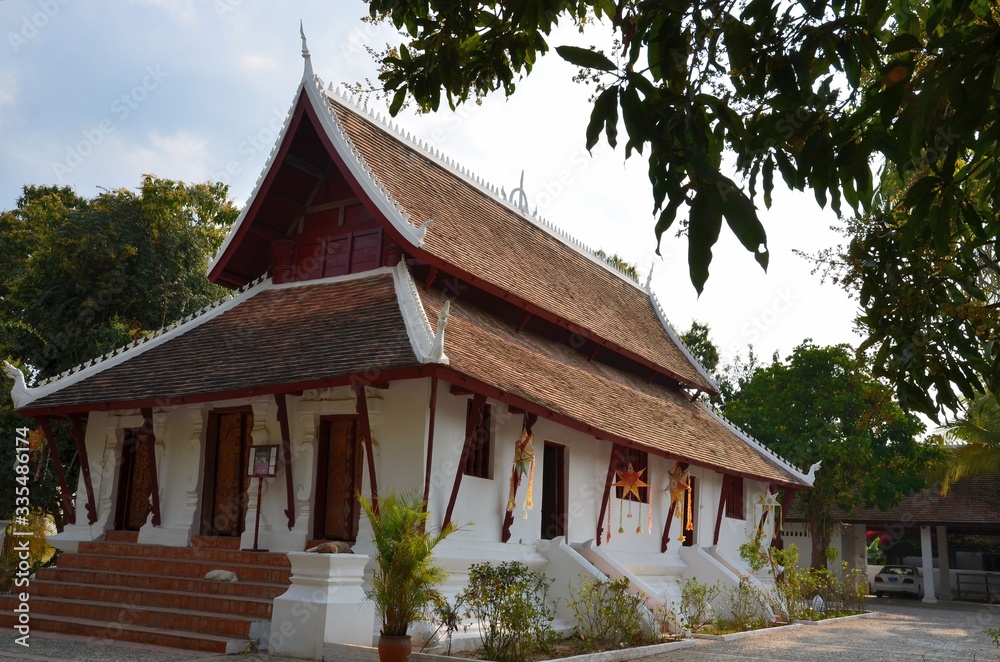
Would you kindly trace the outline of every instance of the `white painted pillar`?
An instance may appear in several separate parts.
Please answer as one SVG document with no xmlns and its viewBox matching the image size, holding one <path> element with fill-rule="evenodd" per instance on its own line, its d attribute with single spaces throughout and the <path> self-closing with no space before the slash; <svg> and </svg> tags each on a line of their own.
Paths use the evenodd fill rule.
<svg viewBox="0 0 1000 662">
<path fill-rule="evenodd" d="M 937 603 L 934 584 L 933 555 L 931 536 L 931 530 L 929 526 L 920 526 L 921 542 L 922 567 L 923 581 L 923 589 L 924 593 L 923 602 L 928 603 Z"/>
<path fill-rule="evenodd" d="M 323 660 L 323 643 L 330 643 L 372 646 L 375 640 L 374 634 L 376 622 L 374 604 L 366 599 L 363 587 L 365 567 L 370 559 L 367 555 L 290 552 L 288 556 L 292 567 L 291 584 L 286 592 L 274 600 L 267 650 L 273 655 L 318 660 Z"/>
<path fill-rule="evenodd" d="M 937 528 L 937 546 L 939 565 L 939 582 L 940 594 L 939 599 L 944 600 L 952 600 L 952 592 L 950 584 L 950 568 L 946 526 L 940 525 Z"/>
</svg>

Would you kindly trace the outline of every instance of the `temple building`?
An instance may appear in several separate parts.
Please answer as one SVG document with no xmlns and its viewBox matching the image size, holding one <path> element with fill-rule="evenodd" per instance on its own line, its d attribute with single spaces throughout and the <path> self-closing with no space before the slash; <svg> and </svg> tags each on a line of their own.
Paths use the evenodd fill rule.
<svg viewBox="0 0 1000 662">
<path fill-rule="evenodd" d="M 737 549 L 775 509 L 758 503 L 810 487 L 813 478 L 741 432 L 699 399 L 719 387 L 674 332 L 650 283 L 639 284 L 427 145 L 322 85 L 305 50 L 305 70 L 280 136 L 249 200 L 208 270 L 210 280 L 233 290 L 231 297 L 114 352 L 28 389 L 19 373 L 13 396 L 19 414 L 34 418 L 48 435 L 52 418 L 69 419 L 83 465 L 75 498 L 64 488 L 67 527 L 50 541 L 64 551 L 57 567 L 41 571 L 33 584 L 32 621 L 36 628 L 222 651 L 253 637 L 289 581 L 288 552 L 301 552 L 318 541 L 348 541 L 359 555 L 372 551 L 356 497 L 408 491 L 425 496 L 434 527 L 451 520 L 464 526 L 438 547 L 436 557 L 452 573 L 447 591 L 458 592 L 471 562 L 520 560 L 555 577 L 575 577 L 584 570 L 623 575 L 661 602 L 676 599 L 681 576 L 732 582 L 745 570 Z M 222 584 L 201 579 L 209 569 L 233 569 L 241 581 Z M 108 608 L 128 604 L 127 623 Z"/>
</svg>

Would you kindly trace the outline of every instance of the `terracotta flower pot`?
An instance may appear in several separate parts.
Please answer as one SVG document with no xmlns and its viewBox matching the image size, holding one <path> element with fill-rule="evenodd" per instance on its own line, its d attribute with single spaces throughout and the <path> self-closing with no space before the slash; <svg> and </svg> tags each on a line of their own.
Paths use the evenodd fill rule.
<svg viewBox="0 0 1000 662">
<path fill-rule="evenodd" d="M 412 644 L 410 636 L 394 636 L 380 635 L 378 643 L 379 662 L 408 662 L 412 649 Z"/>
</svg>

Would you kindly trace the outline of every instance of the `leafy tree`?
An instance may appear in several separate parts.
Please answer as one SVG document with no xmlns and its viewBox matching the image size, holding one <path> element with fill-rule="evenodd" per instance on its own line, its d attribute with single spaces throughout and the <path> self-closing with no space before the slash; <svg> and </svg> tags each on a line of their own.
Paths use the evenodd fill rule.
<svg viewBox="0 0 1000 662">
<path fill-rule="evenodd" d="M 770 208 L 776 172 L 789 188 L 813 191 L 818 204 L 842 214 L 844 201 L 857 213 L 871 210 L 877 179 L 872 167 L 886 165 L 882 180 L 899 179 L 909 236 L 931 235 L 930 249 L 947 255 L 949 235 L 971 233 L 991 244 L 995 262 L 1000 202 L 1000 122 L 1000 9 L 993 0 L 521 0 L 475 2 L 446 0 L 367 0 L 371 20 L 389 22 L 402 33 L 404 42 L 379 54 L 381 86 L 392 98 L 389 111 L 395 115 L 410 97 L 422 111 L 438 110 L 443 97 L 451 107 L 501 89 L 509 97 L 549 47 L 548 39 L 558 24 L 610 23 L 616 40 L 611 48 L 558 46 L 557 53 L 580 68 L 579 80 L 595 84 L 593 112 L 585 133 L 588 149 L 604 137 L 613 148 L 623 141 L 626 159 L 635 151 L 647 159 L 657 239 L 678 221 L 687 235 L 690 278 L 700 293 L 708 277 L 713 248 L 724 222 L 764 269 L 768 263 L 767 238 L 753 201 L 759 189 Z M 909 405 L 935 415 L 935 407 L 914 393 L 934 387 L 943 393 L 954 381 L 964 393 L 997 381 L 998 363 L 993 353 L 989 370 L 964 344 L 954 348 L 960 367 L 932 376 L 906 361 L 908 349 L 892 317 L 871 320 L 872 341 L 899 369 L 883 371 L 898 384 L 907 383 Z M 739 183 L 722 171 L 723 154 L 734 154 Z M 874 273 L 869 285 L 877 290 L 883 285 Z"/>
<path fill-rule="evenodd" d="M 638 283 L 639 279 L 639 274 L 636 266 L 628 262 L 616 254 L 607 254 L 604 250 L 600 249 L 593 253 L 598 258 L 617 270 L 624 274 L 633 281 Z"/>
<path fill-rule="evenodd" d="M 0 253 L 4 261 L 0 276 L 0 320 L 17 330 L 7 352 L 23 360 L 39 378 L 52 375 L 133 340 L 143 332 L 160 327 L 217 299 L 225 290 L 208 282 L 204 275 L 206 260 L 217 249 L 238 212 L 226 199 L 226 187 L 221 184 L 188 185 L 146 175 L 137 193 L 126 189 L 102 192 L 93 199 L 82 199 L 67 188 L 26 186 L 14 210 L 0 213 Z"/>
<path fill-rule="evenodd" d="M 21 367 L 29 384 L 107 352 L 217 299 L 224 290 L 208 282 L 204 275 L 206 260 L 215 252 L 238 212 L 226 198 L 227 188 L 221 184 L 186 184 L 146 175 L 138 191 L 123 189 L 102 192 L 90 199 L 80 197 L 69 188 L 25 186 L 15 209 L 0 213 L 0 356 Z M 32 505 L 53 515 L 60 530 L 63 516 L 57 494 L 57 481 L 45 442 L 36 430 L 31 451 Z M 52 427 L 71 492 L 75 492 L 79 464 L 75 446 L 64 423 L 54 420 Z M 13 444 L 0 442 L 0 514 L 12 511 Z M 35 426 L 13 412 L 9 378 L 2 376 L 0 419 L 4 430 Z"/>
<path fill-rule="evenodd" d="M 709 373 L 715 373 L 720 360 L 718 349 L 709 337 L 710 330 L 708 326 L 693 319 L 690 329 L 682 334 L 680 338 Z"/>
<path fill-rule="evenodd" d="M 725 402 L 724 415 L 794 464 L 804 468 L 822 460 L 813 488 L 798 495 L 799 505 L 810 526 L 813 566 L 822 568 L 835 524 L 830 511 L 835 507 L 849 513 L 857 506 L 891 508 L 901 497 L 926 485 L 924 474 L 939 457 L 938 449 L 917 440 L 925 425 L 894 402 L 891 388 L 873 378 L 855 358 L 853 350 L 847 345 L 820 347 L 805 341 L 784 361 L 775 357 L 771 364 L 757 368 Z"/>
<path fill-rule="evenodd" d="M 950 448 L 946 460 L 946 471 L 941 490 L 942 495 L 947 495 L 951 483 L 970 476 L 1000 474 L 1000 405 L 992 394 L 982 394 L 967 403 L 964 412 L 945 427 L 945 438 L 962 443 Z"/>
<path fill-rule="evenodd" d="M 870 352 L 874 373 L 896 383 L 900 402 L 936 418 L 941 409 L 958 410 L 962 400 L 971 400 L 982 390 L 978 374 L 989 392 L 1000 387 L 1000 257 L 996 233 L 1000 223 L 978 231 L 962 223 L 921 229 L 914 225 L 906 201 L 907 186 L 891 181 L 880 190 L 877 209 L 850 220 L 844 231 L 850 244 L 821 251 L 814 259 L 825 274 L 857 296 L 862 308 L 856 322 L 869 336 L 859 349 Z M 990 203 L 979 194 L 967 203 L 982 207 Z M 926 179 L 929 169 L 911 174 L 910 180 Z"/>
</svg>

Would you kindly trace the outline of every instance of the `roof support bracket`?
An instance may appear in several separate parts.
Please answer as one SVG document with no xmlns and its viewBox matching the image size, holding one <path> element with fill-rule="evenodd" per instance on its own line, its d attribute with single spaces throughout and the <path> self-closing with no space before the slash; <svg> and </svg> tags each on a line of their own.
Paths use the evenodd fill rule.
<svg viewBox="0 0 1000 662">
<path fill-rule="evenodd" d="M 438 380 L 436 375 L 431 378 L 431 388 L 429 402 L 429 415 L 425 471 L 423 491 L 423 508 L 426 513 L 429 496 L 432 467 L 436 412 Z"/>
<path fill-rule="evenodd" d="M 53 435 L 48 417 L 39 417 L 37 421 L 42 430 L 45 437 L 59 482 L 60 488 L 60 497 L 63 509 L 66 515 L 66 520 L 72 524 L 76 524 L 76 516 L 74 506 L 65 476 L 55 440 Z"/>
<path fill-rule="evenodd" d="M 287 507 L 285 511 L 289 531 L 294 527 L 295 521 L 294 487 L 292 463 L 292 455 L 290 445 L 290 437 L 286 397 L 285 393 L 275 393 L 274 396 L 277 407 L 277 415 L 281 436 L 282 462 L 285 475 Z"/>
<path fill-rule="evenodd" d="M 360 420 L 366 453 L 371 494 L 371 503 L 374 511 L 378 513 L 378 494 L 374 461 L 373 446 L 367 402 L 364 384 L 358 383 L 354 385 L 356 397 L 356 410 Z"/>
<path fill-rule="evenodd" d="M 613 444 L 611 450 L 605 488 L 603 494 L 596 530 L 596 541 L 597 545 L 601 544 L 604 532 L 603 528 L 609 503 L 611 490 L 614 479 L 615 473 L 621 463 L 621 454 L 618 444 Z"/>
<path fill-rule="evenodd" d="M 85 440 L 84 425 L 84 414 L 72 414 L 69 416 L 70 422 L 70 432 L 76 444 L 82 474 L 84 481 L 87 497 L 86 505 L 88 524 L 93 525 L 97 520 L 97 514 L 91 475 Z"/>
<path fill-rule="evenodd" d="M 149 476 L 152 516 L 151 523 L 157 527 L 161 525 L 161 518 L 155 452 L 155 436 L 152 411 L 152 407 L 145 407 L 140 409 L 143 419 L 141 432 L 144 436 L 147 449 L 150 477 Z"/>
<path fill-rule="evenodd" d="M 721 492 L 719 502 L 713 540 L 713 545 L 718 545 L 720 537 L 721 528 L 721 524 L 727 502 L 729 490 L 729 485 L 731 478 L 729 475 L 723 474 L 723 483 Z"/>
<path fill-rule="evenodd" d="M 483 418 L 483 410 L 486 403 L 486 395 L 476 393 L 473 398 L 472 413 L 467 419 L 465 439 L 451 494 L 442 523 L 442 529 L 451 522 L 464 471 L 475 437 L 476 429 L 481 426 Z"/>
</svg>

